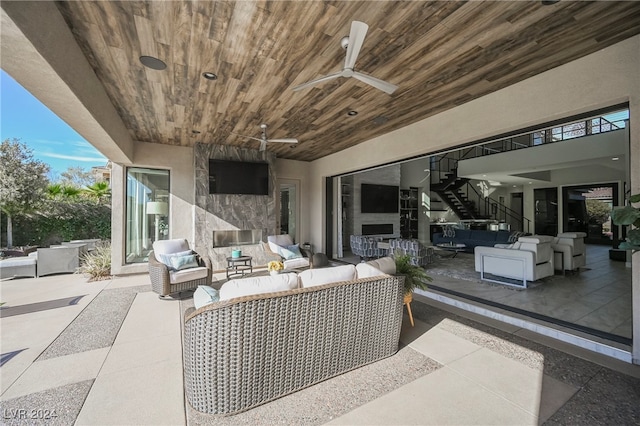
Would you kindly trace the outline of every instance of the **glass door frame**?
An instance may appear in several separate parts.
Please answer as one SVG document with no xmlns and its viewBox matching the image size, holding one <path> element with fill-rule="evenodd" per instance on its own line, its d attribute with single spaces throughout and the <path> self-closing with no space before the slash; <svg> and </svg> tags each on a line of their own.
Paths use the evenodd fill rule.
<svg viewBox="0 0 640 426">
<path fill-rule="evenodd" d="M 276 227 L 277 232 L 281 231 L 281 191 L 284 186 L 293 188 L 295 192 L 295 205 L 294 209 L 295 221 L 295 230 L 294 235 L 290 235 L 296 243 L 300 243 L 300 233 L 301 193 L 300 195 L 301 181 L 298 179 L 279 179 L 277 181 L 276 213 L 277 222 Z"/>
</svg>

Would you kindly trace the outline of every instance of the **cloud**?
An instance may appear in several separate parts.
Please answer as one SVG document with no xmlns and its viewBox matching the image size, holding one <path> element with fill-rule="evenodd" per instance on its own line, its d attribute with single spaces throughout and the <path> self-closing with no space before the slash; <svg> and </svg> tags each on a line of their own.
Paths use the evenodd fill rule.
<svg viewBox="0 0 640 426">
<path fill-rule="evenodd" d="M 68 155 L 52 153 L 42 153 L 39 155 L 46 157 L 61 159 L 77 161 L 84 162 L 105 162 L 107 161 L 106 157 L 88 157 Z"/>
</svg>

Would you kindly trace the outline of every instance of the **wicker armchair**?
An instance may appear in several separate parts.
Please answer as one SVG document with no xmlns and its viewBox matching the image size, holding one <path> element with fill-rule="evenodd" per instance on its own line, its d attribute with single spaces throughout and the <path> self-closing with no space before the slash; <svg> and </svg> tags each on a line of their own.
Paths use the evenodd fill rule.
<svg viewBox="0 0 640 426">
<path fill-rule="evenodd" d="M 212 268 L 210 259 L 192 251 L 196 256 L 198 267 L 179 270 L 172 270 L 164 263 L 156 257 L 162 255 L 169 255 L 189 251 L 189 246 L 186 239 L 176 239 L 172 240 L 160 240 L 153 243 L 154 250 L 149 254 L 148 264 L 151 283 L 153 291 L 159 294 L 159 298 L 164 298 L 171 294 L 196 288 L 200 285 L 210 285 L 212 277 Z"/>
</svg>

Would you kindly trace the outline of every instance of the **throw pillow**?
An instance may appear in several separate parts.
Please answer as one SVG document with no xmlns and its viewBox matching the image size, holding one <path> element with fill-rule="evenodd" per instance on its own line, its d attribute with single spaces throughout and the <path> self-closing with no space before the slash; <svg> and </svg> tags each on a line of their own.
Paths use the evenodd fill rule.
<svg viewBox="0 0 640 426">
<path fill-rule="evenodd" d="M 286 247 L 282 247 L 280 248 L 280 252 L 279 254 L 286 260 L 294 259 L 303 257 L 298 244 L 294 244 L 296 245 L 291 245 Z"/>
<path fill-rule="evenodd" d="M 455 238 L 455 232 L 454 228 L 450 226 L 446 226 L 444 230 L 443 231 L 442 236 L 446 238 Z"/>
<path fill-rule="evenodd" d="M 208 286 L 198 286 L 198 288 L 194 291 L 193 296 L 193 300 L 195 309 L 198 309 L 209 304 L 219 301 L 219 294 L 218 290 Z"/>
<path fill-rule="evenodd" d="M 199 266 L 195 255 L 189 254 L 190 255 L 178 256 L 172 256 L 170 259 L 171 267 L 177 271 L 185 269 L 194 268 Z"/>
<path fill-rule="evenodd" d="M 187 250 L 189 251 L 184 251 L 180 252 L 164 254 L 158 253 L 155 254 L 157 260 L 166 265 L 169 269 L 173 269 L 173 267 L 171 263 L 171 258 L 174 257 L 179 257 L 188 255 L 192 254 L 192 250 Z"/>
</svg>

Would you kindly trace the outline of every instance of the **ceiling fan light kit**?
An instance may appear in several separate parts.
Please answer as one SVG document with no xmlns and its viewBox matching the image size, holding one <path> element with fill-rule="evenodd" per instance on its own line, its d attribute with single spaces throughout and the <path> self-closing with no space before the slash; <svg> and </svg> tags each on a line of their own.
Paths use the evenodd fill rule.
<svg viewBox="0 0 640 426">
<path fill-rule="evenodd" d="M 398 86 L 361 72 L 355 70 L 354 67 L 361 49 L 369 27 L 366 23 L 358 21 L 353 21 L 351 27 L 350 36 L 341 38 L 341 47 L 346 48 L 345 63 L 342 71 L 327 75 L 311 81 L 304 83 L 293 88 L 293 91 L 299 91 L 339 77 L 349 78 L 352 77 L 362 82 L 378 89 L 390 95 L 394 93 L 398 88 Z"/>
</svg>

